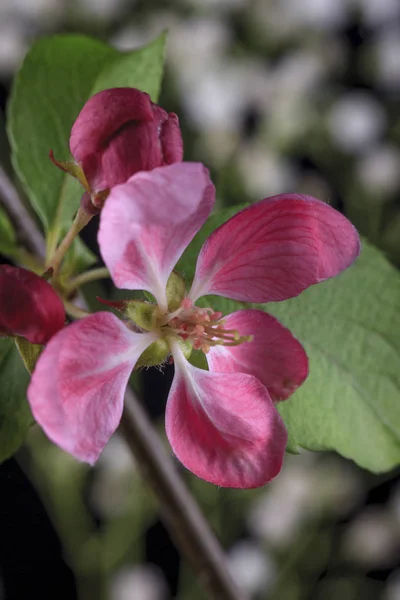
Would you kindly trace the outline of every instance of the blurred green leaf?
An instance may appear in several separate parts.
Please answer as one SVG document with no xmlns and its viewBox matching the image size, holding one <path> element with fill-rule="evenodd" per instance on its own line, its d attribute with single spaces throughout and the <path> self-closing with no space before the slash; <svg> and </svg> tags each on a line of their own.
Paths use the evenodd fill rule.
<svg viewBox="0 0 400 600">
<path fill-rule="evenodd" d="M 23 441 L 33 421 L 29 406 L 26 397 L 26 390 L 29 380 L 29 375 L 19 355 L 13 339 L 7 338 L 0 338 L 0 461 L 7 459 L 16 451 Z"/>
<path fill-rule="evenodd" d="M 56 159 L 67 160 L 69 155 L 68 141 L 72 125 L 87 99 L 96 92 L 111 87 L 134 86 L 149 93 L 156 101 L 160 88 L 164 57 L 165 35 L 162 35 L 146 47 L 126 53 L 122 53 L 96 40 L 80 35 L 72 34 L 43 38 L 36 42 L 28 53 L 14 82 L 9 107 L 8 131 L 12 150 L 13 163 L 16 171 L 25 187 L 33 207 L 38 214 L 45 229 L 51 234 L 53 246 L 59 238 L 63 228 L 68 227 L 77 208 L 83 191 L 77 182 L 55 167 L 47 156 L 52 148 Z M 85 262 L 85 253 L 81 253 L 79 260 Z M 79 248 L 75 248 L 75 254 L 79 253 Z"/>
<path fill-rule="evenodd" d="M 13 256 L 17 251 L 17 243 L 14 229 L 12 224 L 6 212 L 0 207 L 0 252 L 7 256 Z"/>
<path fill-rule="evenodd" d="M 364 241 L 362 253 L 355 265 L 336 278 L 309 288 L 298 297 L 281 303 L 272 303 L 259 307 L 274 315 L 293 332 L 305 347 L 310 360 L 310 374 L 306 382 L 289 400 L 278 405 L 289 432 L 288 450 L 296 451 L 299 447 L 314 450 L 334 450 L 365 468 L 375 472 L 388 471 L 400 462 L 400 275 L 378 250 Z M 193 275 L 196 257 L 204 240 L 214 228 L 231 216 L 234 210 L 228 209 L 215 214 L 193 241 L 180 261 L 180 268 L 190 281 Z M 244 306 L 239 302 L 217 297 L 201 299 L 201 304 L 210 306 L 226 314 Z"/>
</svg>

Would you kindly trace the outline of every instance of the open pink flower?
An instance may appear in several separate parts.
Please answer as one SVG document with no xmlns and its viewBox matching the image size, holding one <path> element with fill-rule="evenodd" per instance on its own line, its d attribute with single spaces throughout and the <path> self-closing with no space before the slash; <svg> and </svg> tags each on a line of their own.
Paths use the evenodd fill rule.
<svg viewBox="0 0 400 600">
<path fill-rule="evenodd" d="M 30 342 L 36 344 L 44 344 L 65 325 L 65 311 L 61 300 L 48 282 L 34 273 L 22 268 L 8 265 L 0 265 L 0 335 L 17 336 L 25 337 Z"/>
<path fill-rule="evenodd" d="M 200 296 L 214 294 L 248 302 L 262 302 L 282 300 L 296 295 L 309 286 L 336 275 L 351 264 L 359 253 L 359 236 L 347 219 L 326 204 L 307 196 L 288 194 L 266 199 L 241 211 L 211 234 L 199 254 L 193 285 L 187 295 L 174 285 L 172 271 L 183 251 L 208 217 L 214 203 L 214 190 L 206 170 L 200 164 L 182 163 L 136 174 L 126 183 L 113 188 L 101 215 L 99 242 L 104 260 L 117 287 L 134 290 L 146 290 L 154 296 L 157 304 L 132 302 L 126 313 L 136 324 L 135 329 L 110 313 L 97 313 L 64 329 L 49 344 L 39 359 L 28 393 L 34 416 L 55 443 L 81 460 L 94 463 L 121 418 L 125 387 L 134 364 L 150 364 L 153 356 L 160 362 L 171 352 L 176 371 L 166 407 L 166 432 L 176 457 L 196 475 L 217 485 L 244 488 L 261 486 L 276 476 L 281 467 L 287 438 L 285 428 L 273 402 L 285 399 L 304 381 L 308 372 L 307 357 L 300 343 L 273 317 L 259 310 L 239 310 L 225 317 L 211 309 L 194 305 Z M 192 349 L 205 351 L 210 370 L 195 368 L 187 359 Z"/>
</svg>

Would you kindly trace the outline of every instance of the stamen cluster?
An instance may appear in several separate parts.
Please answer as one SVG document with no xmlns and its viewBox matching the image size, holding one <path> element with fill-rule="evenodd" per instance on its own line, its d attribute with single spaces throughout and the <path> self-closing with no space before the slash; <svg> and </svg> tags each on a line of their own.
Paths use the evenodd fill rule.
<svg viewBox="0 0 400 600">
<path fill-rule="evenodd" d="M 236 346 L 246 341 L 251 341 L 252 336 L 241 336 L 237 330 L 224 328 L 225 321 L 222 318 L 222 313 L 214 311 L 211 307 L 202 308 L 196 307 L 190 299 L 186 298 L 182 302 L 180 308 L 171 315 L 173 315 L 168 322 L 162 329 L 163 333 L 167 335 L 173 334 L 179 336 L 182 340 L 190 342 L 194 350 L 200 350 L 207 354 L 212 346 L 220 345 L 231 346 Z"/>
</svg>

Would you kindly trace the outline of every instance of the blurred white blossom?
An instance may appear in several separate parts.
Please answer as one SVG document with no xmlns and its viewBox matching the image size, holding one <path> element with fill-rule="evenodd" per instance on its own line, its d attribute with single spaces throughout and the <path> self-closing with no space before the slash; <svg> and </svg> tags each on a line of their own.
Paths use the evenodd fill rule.
<svg viewBox="0 0 400 600">
<path fill-rule="evenodd" d="M 372 148 L 372 150 L 362 157 L 358 165 L 357 171 L 360 179 L 364 186 L 377 194 L 385 195 L 395 191 L 400 185 L 400 152 L 396 147 L 388 145 L 382 145 Z"/>
<path fill-rule="evenodd" d="M 378 507 L 370 506 L 365 509 L 348 527 L 343 537 L 343 546 L 342 550 L 345 557 L 350 560 L 369 568 L 381 568 L 390 566 L 396 563 L 396 555 L 398 558 L 400 551 L 400 529 L 393 518 L 388 511 L 385 511 L 384 507 Z"/>
<path fill-rule="evenodd" d="M 139 479 L 137 468 L 131 453 L 123 439 L 116 432 L 108 442 L 100 456 L 98 461 L 95 475 L 91 489 L 91 495 L 92 501 L 96 508 L 102 516 L 112 517 L 125 511 L 130 501 L 129 491 L 135 478 Z"/>
<path fill-rule="evenodd" d="M 329 127 L 331 135 L 335 143 L 343 150 L 356 153 L 370 150 L 372 145 L 382 134 L 386 125 L 386 114 L 381 104 L 368 94 L 361 92 L 353 92 L 344 95 L 335 102 L 331 108 L 329 116 Z"/>
<path fill-rule="evenodd" d="M 312 476 L 307 459 L 303 462 L 302 458 L 296 461 L 285 460 L 284 468 L 277 479 L 270 483 L 265 493 L 256 499 L 248 515 L 248 525 L 253 535 L 259 538 L 264 539 L 272 546 L 283 547 L 293 542 L 303 525 L 312 515 L 312 504 L 311 499 L 314 491 L 312 485 Z"/>
<path fill-rule="evenodd" d="M 238 168 L 249 194 L 253 196 L 255 200 L 279 193 L 288 192 L 295 189 L 298 179 L 296 171 L 292 164 L 283 156 L 275 153 L 259 143 L 254 143 L 243 145 L 238 156 Z"/>
<path fill-rule="evenodd" d="M 276 572 L 276 567 L 273 560 L 267 552 L 259 547 L 256 543 L 248 540 L 244 540 L 236 543 L 229 552 L 227 557 L 228 561 L 228 567 L 235 582 L 246 594 L 253 595 L 257 593 L 271 588 L 275 580 Z"/>
<path fill-rule="evenodd" d="M 167 588 L 165 580 L 159 569 L 152 565 L 147 564 L 131 568 L 125 568 L 119 571 L 112 579 L 110 597 L 113 600 L 165 600 L 167 597 Z"/>
<path fill-rule="evenodd" d="M 397 0 L 355 0 L 355 1 L 361 9 L 363 18 L 366 23 L 371 26 L 376 26 L 385 23 L 391 23 L 400 17 L 400 2 Z"/>
<path fill-rule="evenodd" d="M 186 0 L 187 4 L 201 8 L 203 10 L 209 10 L 228 11 L 246 7 L 248 0 Z"/>
<path fill-rule="evenodd" d="M 113 18 L 118 17 L 125 8 L 125 7 L 134 5 L 135 0 L 75 0 L 75 9 L 84 17 L 89 17 L 96 20 L 108 21 Z"/>
<path fill-rule="evenodd" d="M 350 4 L 348 0 L 302 0 L 300 3 L 299 0 L 283 0 L 283 4 L 286 5 L 286 14 L 291 14 L 293 19 L 300 25 L 304 25 L 310 27 L 322 30 L 332 30 L 343 26 L 348 20 Z"/>
<path fill-rule="evenodd" d="M 6 23 L 0 22 L 0 75 L 11 75 L 19 65 L 22 60 L 27 49 L 26 33 L 23 27 L 15 22 L 14 21 Z"/>
<path fill-rule="evenodd" d="M 389 90 L 400 90 L 400 27 L 386 30 L 377 39 L 375 43 L 376 76 L 379 83 Z"/>
</svg>

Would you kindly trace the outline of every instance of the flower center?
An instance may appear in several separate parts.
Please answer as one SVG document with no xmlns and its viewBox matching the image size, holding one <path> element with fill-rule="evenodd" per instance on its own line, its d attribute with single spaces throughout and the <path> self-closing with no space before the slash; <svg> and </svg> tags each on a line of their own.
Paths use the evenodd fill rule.
<svg viewBox="0 0 400 600">
<path fill-rule="evenodd" d="M 174 335 L 180 338 L 184 341 L 189 341 L 193 349 L 208 353 L 211 347 L 216 345 L 235 346 L 247 341 L 251 341 L 252 336 L 241 336 L 237 330 L 227 329 L 224 328 L 224 320 L 221 312 L 216 312 L 211 307 L 204 308 L 196 307 L 189 298 L 184 298 L 179 308 L 168 316 L 169 318 L 167 323 L 161 326 L 162 334 L 166 336 Z"/>
</svg>

